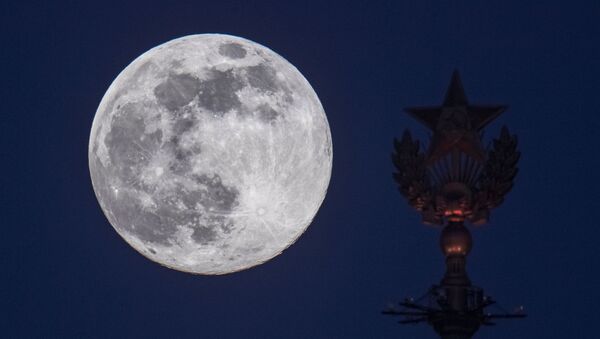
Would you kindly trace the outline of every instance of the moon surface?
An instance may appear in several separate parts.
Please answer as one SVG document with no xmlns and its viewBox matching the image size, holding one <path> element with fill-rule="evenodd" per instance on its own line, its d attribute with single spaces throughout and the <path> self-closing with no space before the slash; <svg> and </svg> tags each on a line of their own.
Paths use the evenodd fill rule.
<svg viewBox="0 0 600 339">
<path fill-rule="evenodd" d="M 326 194 L 332 167 L 332 144 L 328 122 L 320 101 L 309 83 L 295 67 L 270 49 L 243 38 L 218 34 L 201 34 L 179 38 L 153 48 L 136 59 L 120 73 L 104 95 L 94 118 L 89 143 L 89 168 L 94 189 L 102 210 L 114 228 L 134 249 L 155 262 L 177 270 L 199 274 L 223 274 L 242 270 L 262 263 L 278 255 L 304 232 L 316 214 Z"/>
</svg>

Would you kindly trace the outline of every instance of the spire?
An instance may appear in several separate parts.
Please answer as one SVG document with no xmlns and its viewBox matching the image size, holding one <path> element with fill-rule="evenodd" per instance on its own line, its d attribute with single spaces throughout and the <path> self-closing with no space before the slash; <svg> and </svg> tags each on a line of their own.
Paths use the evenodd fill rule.
<svg viewBox="0 0 600 339">
<path fill-rule="evenodd" d="M 496 318 L 522 318 L 526 316 L 521 310 L 491 314 L 488 307 L 496 303 L 493 299 L 484 295 L 484 290 L 471 284 L 466 269 L 466 259 L 472 246 L 471 232 L 465 227 L 465 221 L 472 223 L 476 221 L 486 222 L 491 209 L 499 205 L 512 185 L 517 169 L 516 165 L 520 154 L 516 148 L 517 140 L 505 127 L 489 149 L 483 148 L 482 129 L 507 108 L 502 105 L 469 105 L 458 71 L 454 70 L 442 106 L 409 107 L 404 110 L 432 131 L 431 141 L 426 151 L 422 151 L 417 140 L 412 138 L 409 132 L 405 132 L 401 140 L 394 139 L 394 152 L 392 159 L 397 170 L 393 175 L 401 192 L 415 209 L 421 213 L 424 224 L 431 221 L 445 225 L 440 238 L 440 246 L 446 258 L 446 272 L 440 283 L 432 286 L 425 295 L 416 299 L 408 298 L 398 304 L 401 308 L 389 307 L 382 314 L 404 317 L 399 322 L 403 324 L 426 323 L 432 326 L 442 339 L 470 339 L 481 326 L 493 325 Z"/>
<path fill-rule="evenodd" d="M 452 75 L 451 81 L 449 86 L 447 90 L 443 106 L 449 107 L 458 106 L 467 106 L 468 102 L 462 83 L 459 72 L 455 69 Z"/>
</svg>

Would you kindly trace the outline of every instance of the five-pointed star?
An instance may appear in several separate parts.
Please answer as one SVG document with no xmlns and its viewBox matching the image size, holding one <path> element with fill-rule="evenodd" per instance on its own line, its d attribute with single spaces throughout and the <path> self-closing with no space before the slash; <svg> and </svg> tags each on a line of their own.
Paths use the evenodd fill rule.
<svg viewBox="0 0 600 339">
<path fill-rule="evenodd" d="M 508 107 L 504 105 L 469 105 L 458 71 L 455 69 L 442 106 L 424 107 L 411 107 L 404 110 L 433 131 L 432 139 L 427 154 L 427 163 L 431 163 L 453 151 L 460 151 L 483 163 L 485 159 L 485 151 L 481 143 L 480 131 Z"/>
</svg>

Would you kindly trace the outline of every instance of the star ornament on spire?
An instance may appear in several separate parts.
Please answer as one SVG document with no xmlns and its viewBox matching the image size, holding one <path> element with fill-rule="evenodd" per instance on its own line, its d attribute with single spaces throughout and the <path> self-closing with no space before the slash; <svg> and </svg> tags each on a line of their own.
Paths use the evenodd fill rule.
<svg viewBox="0 0 600 339">
<path fill-rule="evenodd" d="M 405 324 L 427 322 L 441 338 L 472 338 L 481 326 L 494 325 L 494 319 L 522 318 L 526 316 L 521 310 L 491 314 L 489 307 L 497 302 L 485 295 L 483 289 L 472 284 L 466 271 L 466 259 L 472 247 L 473 239 L 467 225 L 483 225 L 489 221 L 491 210 L 499 206 L 513 186 L 517 174 L 519 157 L 517 134 L 511 134 L 506 126 L 502 127 L 499 135 L 484 148 L 482 130 L 507 108 L 502 105 L 473 105 L 469 104 L 457 71 L 454 71 L 443 105 L 436 107 L 423 107 L 409 108 L 405 110 L 433 131 L 429 147 L 423 151 L 420 141 L 412 137 L 410 131 L 405 130 L 401 138 L 394 138 L 391 157 L 395 170 L 392 174 L 400 192 L 421 215 L 423 224 L 442 226 L 440 246 L 446 259 L 446 272 L 439 285 L 433 285 L 425 295 L 415 301 L 411 298 L 399 303 L 400 308 L 390 308 L 381 313 L 405 317 L 398 322 Z"/>
<path fill-rule="evenodd" d="M 432 139 L 426 155 L 426 163 L 430 164 L 450 153 L 456 151 L 464 153 L 481 163 L 485 161 L 485 150 L 481 142 L 481 130 L 488 124 L 506 110 L 507 106 L 503 105 L 471 105 L 468 101 L 458 71 L 455 69 L 442 106 L 418 107 L 409 107 L 404 110 L 433 131 Z"/>
<path fill-rule="evenodd" d="M 392 158 L 396 171 L 393 175 L 401 192 L 413 207 L 421 213 L 425 224 L 443 224 L 445 220 L 456 222 L 468 221 L 473 224 L 482 224 L 487 222 L 490 210 L 500 205 L 511 188 L 518 169 L 517 165 L 520 155 L 517 149 L 517 137 L 503 127 L 500 136 L 492 141 L 487 149 L 483 147 L 482 130 L 506 109 L 506 105 L 473 105 L 469 104 L 457 71 L 454 71 L 444 102 L 441 106 L 407 108 L 406 111 L 434 132 L 428 148 L 422 153 L 419 141 L 413 139 L 409 131 L 405 130 L 403 138 L 394 140 L 394 151 Z"/>
</svg>

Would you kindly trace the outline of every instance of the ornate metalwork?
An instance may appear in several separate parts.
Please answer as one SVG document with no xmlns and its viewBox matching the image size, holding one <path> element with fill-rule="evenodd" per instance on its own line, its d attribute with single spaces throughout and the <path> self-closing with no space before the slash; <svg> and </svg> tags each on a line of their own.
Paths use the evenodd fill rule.
<svg viewBox="0 0 600 339">
<path fill-rule="evenodd" d="M 398 303 L 399 309 L 395 305 L 391 305 L 381 313 L 388 315 L 405 317 L 397 322 L 403 324 L 413 324 L 425 322 L 429 323 L 439 332 L 443 331 L 447 323 L 460 322 L 460 327 L 467 335 L 472 336 L 480 326 L 492 326 L 496 325 L 495 320 L 499 319 L 522 318 L 526 317 L 523 307 L 520 306 L 511 311 L 508 311 L 497 304 L 497 303 L 491 296 L 485 296 L 483 291 L 480 287 L 472 286 L 465 289 L 467 307 L 464 311 L 460 312 L 453 310 L 448 303 L 448 296 L 445 288 L 439 285 L 433 285 L 424 295 L 417 299 L 411 298 L 407 298 L 403 301 Z M 492 306 L 496 311 L 491 311 Z"/>
<path fill-rule="evenodd" d="M 433 131 L 428 149 L 421 149 L 420 143 L 406 130 L 400 140 L 394 139 L 394 150 L 392 160 L 396 170 L 393 175 L 400 192 L 421 215 L 424 223 L 444 225 L 440 241 L 442 251 L 446 257 L 446 273 L 439 285 L 435 285 L 419 300 L 408 299 L 400 303 L 401 309 L 392 308 L 385 310 L 384 314 L 405 316 L 399 323 L 411 323 L 428 322 L 442 338 L 471 338 L 481 325 L 493 325 L 492 319 L 526 317 L 521 308 L 513 312 L 487 313 L 486 308 L 496 304 L 490 296 L 484 296 L 483 289 L 472 285 L 466 272 L 466 258 L 472 246 L 472 238 L 464 223 L 483 224 L 489 220 L 490 211 L 501 204 L 512 187 L 518 171 L 517 166 L 520 154 L 517 148 L 517 138 L 504 125 L 499 136 L 485 149 L 482 142 L 483 128 L 507 108 L 503 105 L 470 105 L 467 99 L 458 72 L 455 71 L 442 106 L 406 108 L 407 112 Z M 427 303 L 420 302 L 426 297 Z"/>
<path fill-rule="evenodd" d="M 407 129 L 400 140 L 394 139 L 394 151 L 392 158 L 396 171 L 393 176 L 399 187 L 400 191 L 414 208 L 421 213 L 425 223 L 442 225 L 445 220 L 467 220 L 474 224 L 482 224 L 488 221 L 490 210 L 500 205 L 512 187 L 514 179 L 518 171 L 517 165 L 520 155 L 517 149 L 517 137 L 510 134 L 507 127 L 503 127 L 500 135 L 486 151 L 481 145 L 481 129 L 507 108 L 501 105 L 473 106 L 468 104 L 458 73 L 455 72 L 443 106 L 438 107 L 408 108 L 406 110 L 434 131 L 428 151 L 421 151 L 419 140 L 414 140 Z"/>
<path fill-rule="evenodd" d="M 493 140 L 493 147 L 489 152 L 488 160 L 486 162 L 482 173 L 477 184 L 478 195 L 481 208 L 490 209 L 497 207 L 502 203 L 506 194 L 510 191 L 513 186 L 513 182 L 518 172 L 517 164 L 521 154 L 517 150 L 517 136 L 509 133 L 508 129 L 505 125 L 501 131 L 500 138 Z"/>
</svg>

